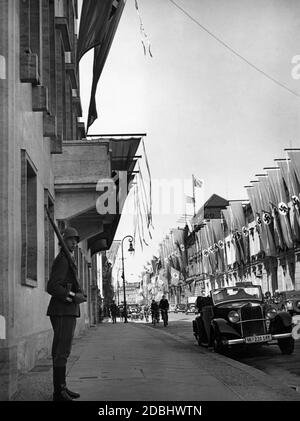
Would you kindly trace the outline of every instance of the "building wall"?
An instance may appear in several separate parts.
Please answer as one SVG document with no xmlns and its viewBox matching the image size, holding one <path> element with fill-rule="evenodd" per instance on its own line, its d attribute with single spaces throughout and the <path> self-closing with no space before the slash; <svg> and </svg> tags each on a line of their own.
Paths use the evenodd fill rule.
<svg viewBox="0 0 300 421">
<path fill-rule="evenodd" d="M 6 328 L 0 340 L 0 400 L 8 400 L 17 390 L 17 371 L 26 371 L 32 368 L 38 358 L 49 355 L 52 337 L 52 331 L 49 318 L 45 316 L 50 297 L 46 291 L 47 274 L 45 274 L 45 224 L 44 202 L 45 188 L 55 200 L 54 177 L 52 166 L 53 145 L 63 140 L 59 136 L 47 137 L 46 133 L 45 116 L 51 117 L 51 110 L 46 111 L 37 103 L 43 100 L 43 85 L 21 82 L 20 51 L 20 20 L 25 19 L 24 15 L 20 16 L 20 6 L 22 2 L 18 0 L 0 0 L 0 55 L 1 59 L 0 86 L 0 156 L 1 202 L 0 313 L 4 317 Z M 22 183 L 21 158 L 22 150 L 25 150 L 27 155 L 36 171 L 37 199 L 36 209 L 37 213 L 37 282 L 31 286 L 22 284 L 22 216 Z M 83 315 L 77 326 L 77 333 L 88 323 L 87 303 L 82 310 Z M 59 109 L 55 107 L 55 96 L 52 89 L 52 118 Z M 52 1 L 36 2 L 42 7 L 47 7 Z M 47 79 L 45 72 L 39 83 L 46 83 Z M 60 75 L 68 80 L 67 75 Z M 85 250 L 86 258 L 90 259 Z"/>
</svg>

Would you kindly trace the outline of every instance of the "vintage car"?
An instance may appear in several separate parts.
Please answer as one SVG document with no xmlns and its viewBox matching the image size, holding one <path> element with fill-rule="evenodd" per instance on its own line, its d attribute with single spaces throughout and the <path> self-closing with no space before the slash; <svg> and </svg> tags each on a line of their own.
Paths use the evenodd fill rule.
<svg viewBox="0 0 300 421">
<path fill-rule="evenodd" d="M 195 305 L 195 304 L 192 303 L 188 303 L 186 309 L 185 313 L 186 315 L 191 314 L 195 314 L 197 313 L 197 309 Z"/>
<path fill-rule="evenodd" d="M 143 319 L 143 313 L 140 305 L 138 304 L 131 304 L 127 305 L 127 315 L 129 319 L 135 320 L 139 320 Z"/>
<path fill-rule="evenodd" d="M 174 310 L 174 313 L 182 312 L 185 313 L 187 305 L 186 307 L 186 304 L 177 304 Z"/>
<path fill-rule="evenodd" d="M 223 353 L 234 347 L 260 344 L 278 343 L 280 349 L 283 354 L 289 354 L 293 353 L 294 347 L 294 340 L 291 333 L 293 328 L 291 315 L 285 311 L 279 311 L 265 303 L 260 286 L 244 282 L 232 287 L 227 287 L 211 291 L 211 299 L 209 305 L 205 305 L 199 309 L 199 315 L 193 322 L 193 333 L 199 345 L 213 347 L 216 352 Z"/>
</svg>

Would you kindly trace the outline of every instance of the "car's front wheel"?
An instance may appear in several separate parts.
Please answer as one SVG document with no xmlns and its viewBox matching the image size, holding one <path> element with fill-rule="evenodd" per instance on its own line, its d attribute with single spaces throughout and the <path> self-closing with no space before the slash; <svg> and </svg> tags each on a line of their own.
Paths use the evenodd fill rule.
<svg viewBox="0 0 300 421">
<path fill-rule="evenodd" d="M 212 335 L 212 344 L 214 351 L 214 352 L 218 353 L 223 354 L 225 353 L 226 349 L 222 341 L 223 339 L 222 335 L 216 330 L 213 330 Z"/>
<path fill-rule="evenodd" d="M 278 339 L 278 345 L 282 353 L 282 354 L 289 355 L 293 353 L 294 351 L 294 344 L 295 342 L 293 338 L 291 337 L 287 338 Z"/>
</svg>

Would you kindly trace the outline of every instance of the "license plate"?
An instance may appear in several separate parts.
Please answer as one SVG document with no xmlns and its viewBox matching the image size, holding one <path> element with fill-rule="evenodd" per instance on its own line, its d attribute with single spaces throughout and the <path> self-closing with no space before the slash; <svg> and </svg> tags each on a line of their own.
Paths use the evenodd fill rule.
<svg viewBox="0 0 300 421">
<path fill-rule="evenodd" d="M 269 335 L 260 335 L 256 336 L 248 337 L 245 338 L 246 343 L 258 343 L 272 340 L 272 336 L 268 334 Z"/>
</svg>

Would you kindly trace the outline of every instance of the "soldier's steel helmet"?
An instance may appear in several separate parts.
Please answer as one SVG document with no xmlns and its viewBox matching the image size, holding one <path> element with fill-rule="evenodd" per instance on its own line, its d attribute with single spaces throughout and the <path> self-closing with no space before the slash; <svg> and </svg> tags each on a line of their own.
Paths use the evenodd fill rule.
<svg viewBox="0 0 300 421">
<path fill-rule="evenodd" d="M 71 237 L 75 237 L 78 243 L 79 243 L 79 237 L 78 233 L 76 229 L 72 227 L 69 227 L 65 229 L 63 233 L 63 239 L 66 240 L 66 239 Z"/>
</svg>

